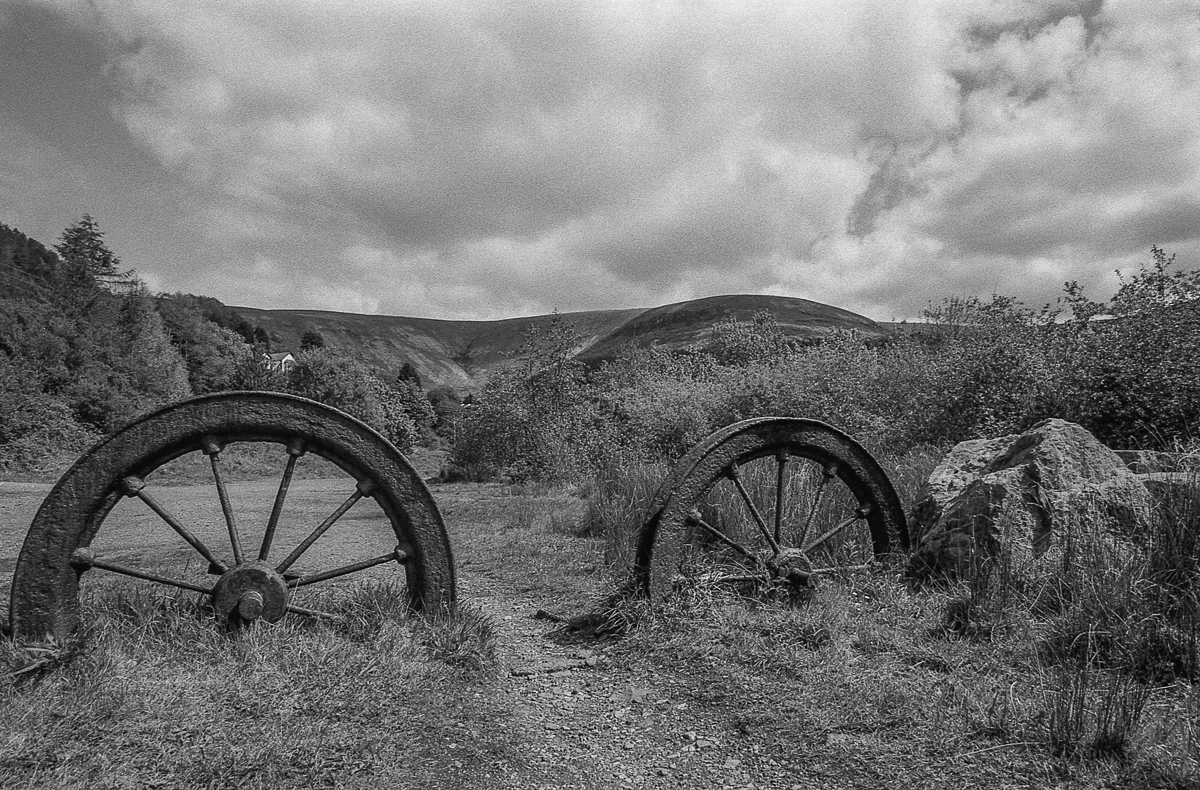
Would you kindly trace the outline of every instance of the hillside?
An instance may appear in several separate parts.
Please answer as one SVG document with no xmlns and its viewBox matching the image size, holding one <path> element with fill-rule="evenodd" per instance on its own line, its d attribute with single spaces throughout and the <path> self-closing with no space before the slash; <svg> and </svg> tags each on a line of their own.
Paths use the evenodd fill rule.
<svg viewBox="0 0 1200 790">
<path fill-rule="evenodd" d="M 301 336 L 308 330 L 318 330 L 331 348 L 350 353 L 384 374 L 396 372 L 407 361 L 414 365 L 427 385 L 447 384 L 461 390 L 480 387 L 489 370 L 513 358 L 529 328 L 553 319 L 547 315 L 492 321 L 458 321 L 303 310 L 271 310 L 238 307 L 237 311 L 267 332 L 274 350 L 298 350 Z M 861 315 L 808 300 L 776 296 L 733 295 L 706 298 L 657 307 L 564 313 L 582 339 L 578 354 L 583 361 L 595 362 L 612 357 L 627 345 L 647 346 L 657 344 L 675 350 L 706 343 L 714 323 L 731 315 L 747 321 L 758 311 L 769 311 L 786 333 L 799 339 L 809 339 L 836 329 L 854 329 L 868 335 L 885 335 L 887 330 Z"/>
</svg>

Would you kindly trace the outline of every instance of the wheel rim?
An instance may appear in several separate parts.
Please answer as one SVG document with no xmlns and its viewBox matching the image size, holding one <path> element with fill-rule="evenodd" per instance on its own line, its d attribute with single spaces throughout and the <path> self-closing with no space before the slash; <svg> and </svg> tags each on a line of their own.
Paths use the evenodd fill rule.
<svg viewBox="0 0 1200 790">
<path fill-rule="evenodd" d="M 279 620 L 286 612 L 321 617 L 329 614 L 299 605 L 297 590 L 326 587 L 394 568 L 393 578 L 403 579 L 408 605 L 415 609 L 454 602 L 453 561 L 443 522 L 427 487 L 404 457 L 380 435 L 351 416 L 312 401 L 273 393 L 225 393 L 182 402 L 141 418 L 93 447 L 60 479 L 35 516 L 16 564 L 10 601 L 12 631 L 24 638 L 69 637 L 78 627 L 80 579 L 105 576 L 206 597 L 218 616 L 233 623 Z M 198 458 L 208 469 L 209 518 L 198 517 L 171 500 L 172 486 L 156 484 L 155 472 Z M 230 460 L 242 451 L 275 454 L 277 477 L 257 483 L 234 483 Z M 314 524 L 294 515 L 289 505 L 340 487 L 337 507 L 328 506 Z M 303 471 L 314 463 L 342 475 L 333 482 L 310 485 Z M 375 545 L 371 552 L 330 563 L 346 541 L 358 550 Z M 150 549 L 140 550 L 144 527 Z M 247 494 L 257 495 L 247 515 Z"/>
<path fill-rule="evenodd" d="M 817 575 L 878 562 L 896 548 L 908 550 L 908 537 L 900 502 L 885 472 L 864 448 L 840 431 L 818 421 L 789 418 L 763 418 L 734 424 L 707 437 L 678 462 L 656 495 L 640 538 L 636 571 L 641 590 L 660 599 L 684 589 L 711 587 L 733 592 L 796 594 L 811 586 Z"/>
</svg>

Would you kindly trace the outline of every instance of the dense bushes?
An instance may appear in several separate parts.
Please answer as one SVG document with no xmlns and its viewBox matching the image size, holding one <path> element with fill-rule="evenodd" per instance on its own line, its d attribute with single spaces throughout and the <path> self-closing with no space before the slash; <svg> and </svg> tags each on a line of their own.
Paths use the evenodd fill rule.
<svg viewBox="0 0 1200 790">
<path fill-rule="evenodd" d="M 388 385 L 362 364 L 321 347 L 315 346 L 298 354 L 296 363 L 288 373 L 274 382 L 277 388 L 341 409 L 374 427 L 403 451 L 411 449 L 414 444 L 427 440 L 434 421 L 433 410 L 425 396 L 406 382 Z"/>
<path fill-rule="evenodd" d="M 572 334 L 562 318 L 538 335 L 529 336 L 518 362 L 496 375 L 466 412 L 457 435 L 456 462 L 479 473 L 498 468 L 516 477 L 571 478 L 594 470 L 611 460 L 653 462 L 674 459 L 710 431 L 740 419 L 765 415 L 802 416 L 824 420 L 848 431 L 875 452 L 898 455 L 922 444 L 940 446 L 970 438 L 1018 432 L 1051 415 L 1077 421 L 1114 447 L 1166 448 L 1193 442 L 1200 415 L 1200 295 L 1196 275 L 1171 272 L 1172 260 L 1154 247 L 1154 263 L 1125 280 L 1117 294 L 1105 304 L 1090 301 L 1071 283 L 1057 306 L 1032 311 L 1008 297 L 950 299 L 928 309 L 925 322 L 906 327 L 886 341 L 837 331 L 816 344 L 800 345 L 786 338 L 769 315 L 718 323 L 708 347 L 673 353 L 656 348 L 634 349 L 599 369 L 586 371 L 571 361 Z"/>
<path fill-rule="evenodd" d="M 339 357 L 310 338 L 295 367 L 286 374 L 264 365 L 265 333 L 215 299 L 184 294 L 152 296 L 108 248 L 95 221 L 88 216 L 65 231 L 55 253 L 11 228 L 0 227 L 0 326 L 0 469 L 31 470 L 58 453 L 77 454 L 102 433 L 117 429 L 141 413 L 190 395 L 234 389 L 287 391 L 322 401 L 359 417 L 404 449 L 431 439 L 435 415 L 417 380 L 388 384 L 357 362 Z"/>
</svg>

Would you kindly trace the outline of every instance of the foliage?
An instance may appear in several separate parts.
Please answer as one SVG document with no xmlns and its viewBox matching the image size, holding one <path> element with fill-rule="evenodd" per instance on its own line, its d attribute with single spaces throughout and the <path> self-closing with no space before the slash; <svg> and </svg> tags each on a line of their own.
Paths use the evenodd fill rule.
<svg viewBox="0 0 1200 790">
<path fill-rule="evenodd" d="M 420 439 L 420 430 L 413 415 L 408 412 L 409 402 L 396 388 L 390 387 L 362 364 L 324 349 L 312 349 L 298 354 L 296 363 L 284 378 L 284 385 L 289 392 L 318 401 L 351 414 L 377 430 L 404 452 L 408 450 Z M 427 408 L 428 402 L 420 398 Z"/>
<path fill-rule="evenodd" d="M 240 312 L 212 297 L 176 292 L 172 294 L 159 294 L 157 304 L 161 312 L 168 311 L 175 307 L 199 314 L 203 318 L 237 335 L 248 345 L 263 344 L 267 342 L 267 336 L 262 327 L 250 323 Z"/>
<path fill-rule="evenodd" d="M 1200 379 L 1194 374 L 1200 364 L 1200 272 L 1172 270 L 1176 258 L 1153 246 L 1151 267 L 1143 265 L 1128 278 L 1121 276 L 1118 292 L 1106 303 L 1090 302 L 1076 282 L 1067 284 L 1067 301 L 1078 319 L 1069 369 L 1072 385 L 1070 414 L 1105 442 L 1118 447 L 1171 448 L 1195 440 L 1200 416 Z"/>
<path fill-rule="evenodd" d="M 1200 414 L 1200 279 L 1172 270 L 1173 259 L 1155 246 L 1152 265 L 1121 279 L 1121 287 L 1108 303 L 1090 303 L 1076 284 L 1068 284 L 1060 302 L 1033 311 L 1009 296 L 950 298 L 925 310 L 925 321 L 881 343 L 852 332 L 834 332 L 803 346 L 789 339 L 769 314 L 719 321 L 707 346 L 677 353 L 655 348 L 632 349 L 597 370 L 585 371 L 571 357 L 578 340 L 561 316 L 529 333 L 519 359 L 490 380 L 476 403 L 466 409 L 457 437 L 456 461 L 477 471 L 506 470 L 511 477 L 586 478 L 613 456 L 651 462 L 675 459 L 710 431 L 741 419 L 765 415 L 802 416 L 824 420 L 851 433 L 875 452 L 901 454 L 919 446 L 942 446 L 972 438 L 1019 432 L 1050 416 L 1077 421 L 1114 446 L 1168 447 L 1193 440 Z"/>
<path fill-rule="evenodd" d="M 433 441 L 435 435 L 434 430 L 437 420 L 437 416 L 430 401 L 421 389 L 410 382 L 402 382 L 398 381 L 389 387 L 400 404 L 404 412 L 412 422 L 416 432 L 414 440 L 417 444 L 428 445 Z"/>
<path fill-rule="evenodd" d="M 0 430 L 0 462 L 28 469 L 58 451 L 76 451 L 96 433 L 115 429 L 140 413 L 191 393 L 184 361 L 173 345 L 150 296 L 129 272 L 120 272 L 117 257 L 107 250 L 93 220 L 89 216 L 65 232 L 60 250 L 71 258 L 65 261 L 12 229 L 3 228 L 3 249 L 7 251 L 0 262 L 7 279 L 22 285 L 0 297 L 0 347 L 5 371 L 0 386 L 6 412 Z"/>
<path fill-rule="evenodd" d="M 786 358 L 798 348 L 796 342 L 784 334 L 769 311 L 758 311 L 749 322 L 743 322 L 731 316 L 714 323 L 711 340 L 705 349 L 717 364 L 728 366 L 741 366 Z"/>
<path fill-rule="evenodd" d="M 317 329 L 309 329 L 303 333 L 300 343 L 300 347 L 301 351 L 306 351 L 325 348 L 327 347 L 326 341 L 323 335 Z"/>
<path fill-rule="evenodd" d="M 0 469 L 9 472 L 26 472 L 38 469 L 56 450 L 73 455 L 80 453 L 99 436 L 80 423 L 66 403 L 62 399 L 46 397 L 35 379 L 17 362 L 0 353 L 0 401 L 5 405 L 0 411 Z"/>
<path fill-rule="evenodd" d="M 463 397 L 452 387 L 448 385 L 440 385 L 429 390 L 426 394 L 427 399 L 435 415 L 433 427 L 435 434 L 453 442 L 456 438 L 458 422 L 461 416 L 463 408 Z"/>
<path fill-rule="evenodd" d="M 86 212 L 79 221 L 64 230 L 56 249 L 65 266 L 71 280 L 82 285 L 103 285 L 114 286 L 131 284 L 134 280 L 132 271 L 119 269 L 120 259 L 107 247 L 97 222 Z"/>
<path fill-rule="evenodd" d="M 198 394 L 237 388 L 235 383 L 244 360 L 257 361 L 257 357 L 242 335 L 207 317 L 195 300 L 176 293 L 176 295 L 160 295 L 155 298 L 155 306 L 164 323 L 173 344 L 184 360 L 191 389 Z"/>
<path fill-rule="evenodd" d="M 476 477 L 502 470 L 511 480 L 542 479 L 568 479 L 578 475 L 604 453 L 614 425 L 603 404 L 590 395 L 586 371 L 572 356 L 580 340 L 572 325 L 556 313 L 547 323 L 533 325 L 525 335 L 517 361 L 493 373 L 480 396 L 464 407 L 458 430 L 453 462 Z"/>
<path fill-rule="evenodd" d="M 401 366 L 397 375 L 396 382 L 398 384 L 402 382 L 411 384 L 418 390 L 424 390 L 421 378 L 414 365 L 410 362 L 406 361 Z"/>
</svg>

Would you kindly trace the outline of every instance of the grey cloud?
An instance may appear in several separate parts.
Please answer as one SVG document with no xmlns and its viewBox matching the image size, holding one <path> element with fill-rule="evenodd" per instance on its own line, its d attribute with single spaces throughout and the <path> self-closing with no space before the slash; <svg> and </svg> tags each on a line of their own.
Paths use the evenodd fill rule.
<svg viewBox="0 0 1200 790">
<path fill-rule="evenodd" d="M 403 4 L 163 3 L 126 0 L 76 23 L 79 55 L 52 65 L 54 85 L 94 86 L 78 103 L 89 111 L 43 142 L 89 155 L 84 137 L 137 154 L 145 166 L 105 177 L 127 216 L 166 193 L 150 224 L 185 230 L 178 238 L 135 241 L 124 256 L 172 289 L 216 267 L 225 300 L 248 294 L 284 307 L 319 292 L 338 303 L 470 317 L 472 311 L 613 306 L 698 295 L 711 289 L 778 292 L 906 313 L 939 288 L 1049 287 L 1062 270 L 1082 280 L 1149 242 L 1192 248 L 1200 171 L 1194 50 L 1188 28 L 1159 7 L 1022 0 L 933 4 L 904 0 L 783 4 L 414 2 Z M 15 124 L 14 98 L 30 97 L 0 73 L 0 123 Z M 32 181 L 41 205 L 63 200 Z M 346 264 L 352 250 L 366 251 L 361 271 Z"/>
<path fill-rule="evenodd" d="M 872 175 L 867 187 L 857 198 L 847 217 L 847 231 L 849 235 L 860 238 L 873 232 L 881 215 L 909 200 L 920 196 L 925 189 L 913 172 L 914 162 L 920 155 L 906 154 L 894 148 L 883 160 Z"/>
</svg>

